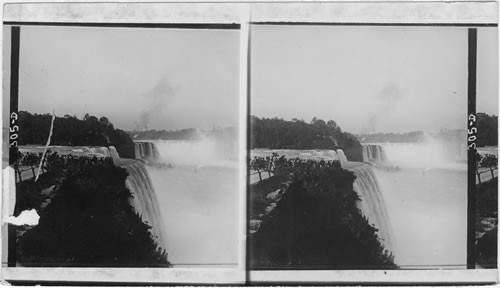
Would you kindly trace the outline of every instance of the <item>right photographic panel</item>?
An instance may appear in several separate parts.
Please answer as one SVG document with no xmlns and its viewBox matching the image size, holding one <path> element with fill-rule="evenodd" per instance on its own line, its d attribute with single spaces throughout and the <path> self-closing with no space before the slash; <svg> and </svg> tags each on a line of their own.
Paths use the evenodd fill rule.
<svg viewBox="0 0 500 288">
<path fill-rule="evenodd" d="M 285 269 L 460 269 L 473 268 L 497 268 L 497 130 L 498 85 L 497 27 L 467 27 L 459 26 L 399 25 L 328 25 L 300 23 L 277 24 L 255 23 L 250 28 L 250 87 L 248 161 L 249 267 L 254 270 Z M 477 164 L 475 172 L 468 169 L 468 102 L 471 96 L 471 76 L 475 81 L 474 95 L 477 112 Z M 468 179 L 469 173 L 477 173 L 475 187 Z"/>
</svg>

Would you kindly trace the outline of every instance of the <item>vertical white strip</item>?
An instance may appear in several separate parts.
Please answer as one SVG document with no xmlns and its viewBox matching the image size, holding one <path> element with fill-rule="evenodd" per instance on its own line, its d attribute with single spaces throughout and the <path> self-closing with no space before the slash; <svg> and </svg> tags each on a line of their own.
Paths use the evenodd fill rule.
<svg viewBox="0 0 500 288">
<path fill-rule="evenodd" d="M 239 198 L 239 214 L 241 226 L 239 230 L 241 234 L 240 240 L 241 239 L 239 248 L 240 254 L 239 268 L 244 272 L 243 274 L 246 278 L 246 258 L 247 206 L 247 148 L 247 123 L 248 87 L 248 70 L 249 36 L 250 4 L 241 4 L 240 11 L 240 42 L 239 49 L 240 53 L 239 78 L 239 165 L 239 185 L 240 189 Z"/>
<path fill-rule="evenodd" d="M 1 151 L 2 159 L 2 174 L 0 178 L 0 186 L 2 189 L 2 197 L 0 197 L 0 228 L 1 226 L 0 235 L 0 281 L 4 282 L 3 281 L 3 263 L 7 263 L 7 225 L 2 225 L 5 218 L 4 215 L 7 214 L 4 207 L 6 199 L 9 192 L 4 189 L 5 181 L 3 173 L 4 167 L 9 164 L 3 162 L 3 155 L 7 152 L 3 149 L 7 147 L 3 142 L 6 141 L 3 134 L 3 128 L 6 124 L 3 119 L 4 119 L 3 110 L 6 108 L 2 106 L 4 101 L 1 101 L 0 106 L 0 119 L 2 119 L 2 129 L 0 129 L 0 136 L 2 140 L 2 145 Z M 4 46 L 4 38 L 3 32 L 5 28 L 0 29 L 0 49 L 1 53 L 0 62 L 2 66 L 1 74 L 2 84 L 2 96 L 5 97 L 6 93 L 5 85 L 4 72 L 3 65 L 5 64 L 3 60 Z M 0 5 L 0 11 L 3 16 L 4 5 Z"/>
<path fill-rule="evenodd" d="M 11 214 L 12 216 L 14 212 L 14 208 L 16 200 L 15 185 L 15 171 L 13 167 L 9 166 L 2 170 L 2 177 L 3 181 L 2 183 L 2 187 L 4 194 L 2 201 L 2 224 Z"/>
<path fill-rule="evenodd" d="M 7 265 L 8 253 L 8 225 L 3 223 L 11 213 L 15 212 L 8 207 L 14 207 L 16 199 L 15 186 L 15 178 L 12 182 L 10 175 L 14 176 L 15 170 L 9 166 L 9 161 L 8 156 L 6 157 L 3 155 L 9 155 L 9 134 L 4 132 L 9 130 L 10 122 L 8 118 L 6 119 L 3 117 L 8 117 L 10 111 L 10 107 L 8 103 L 10 103 L 10 84 L 10 71 L 6 71 L 5 67 L 10 67 L 10 40 L 5 41 L 5 39 L 10 39 L 10 33 L 11 29 L 8 25 L 7 28 L 3 27 L 0 31 L 1 60 L 2 66 L 2 94 L 5 100 L 1 101 L 0 118 L 2 121 L 2 129 L 0 129 L 0 136 L 2 140 L 2 174 L 0 178 L 0 187 L 2 187 L 2 194 L 0 206 L 0 223 L 1 227 L 0 236 L 0 257 L 1 261 L 0 272 L 0 283 L 4 284 L 3 268 L 4 264 Z M 0 5 L 0 12 L 3 16 L 4 5 Z M 4 57 L 4 54 L 8 54 L 9 57 Z M 3 104 L 7 104 L 5 108 Z M 9 188 L 13 186 L 13 189 Z M 7 115 L 4 114 L 5 111 Z"/>
<path fill-rule="evenodd" d="M 53 127 L 55 118 L 55 111 L 53 111 L 52 116 L 51 125 L 49 134 L 45 149 L 41 158 L 35 181 L 36 182 L 39 177 L 42 167 L 48 148 L 50 145 L 50 143 L 53 131 Z"/>
</svg>

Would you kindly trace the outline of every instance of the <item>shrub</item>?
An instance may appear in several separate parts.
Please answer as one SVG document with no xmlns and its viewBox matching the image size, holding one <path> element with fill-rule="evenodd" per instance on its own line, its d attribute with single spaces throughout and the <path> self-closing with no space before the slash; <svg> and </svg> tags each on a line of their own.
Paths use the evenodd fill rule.
<svg viewBox="0 0 500 288">
<path fill-rule="evenodd" d="M 353 189 L 353 183 L 355 179 L 353 172 L 338 167 L 333 161 L 329 164 L 320 161 L 295 159 L 286 163 L 295 163 L 288 171 L 282 168 L 281 173 L 290 173 L 292 178 L 287 191 L 274 209 L 263 222 L 258 231 L 249 238 L 252 268 L 276 267 L 289 268 L 354 268 L 358 269 L 369 268 L 396 268 L 391 254 L 383 248 L 376 234 L 377 229 L 370 225 L 357 207 L 356 202 L 360 199 Z"/>
<path fill-rule="evenodd" d="M 128 174 L 124 168 L 114 166 L 112 162 L 95 162 L 93 166 L 85 162 L 90 159 L 80 159 L 65 163 L 65 168 L 61 183 L 56 186 L 56 193 L 51 203 L 42 213 L 39 224 L 25 233 L 19 240 L 17 249 L 19 262 L 25 266 L 76 266 L 80 267 L 119 266 L 134 266 L 139 267 L 162 266 L 166 267 L 170 266 L 166 252 L 156 244 L 150 231 L 150 226 L 142 222 L 141 218 L 134 210 L 130 203 L 132 195 L 125 185 L 125 181 Z"/>
</svg>

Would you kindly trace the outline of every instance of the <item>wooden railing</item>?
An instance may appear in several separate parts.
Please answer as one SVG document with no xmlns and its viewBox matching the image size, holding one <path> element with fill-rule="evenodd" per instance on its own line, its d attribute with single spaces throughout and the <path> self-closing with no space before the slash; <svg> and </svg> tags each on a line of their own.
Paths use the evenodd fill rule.
<svg viewBox="0 0 500 288">
<path fill-rule="evenodd" d="M 479 170 L 476 172 L 477 176 L 477 181 L 476 183 L 480 184 L 483 182 L 481 178 L 483 178 L 482 177 L 481 175 L 487 173 L 491 173 L 491 178 L 487 177 L 489 176 L 483 177 L 487 179 L 483 181 L 488 181 L 495 178 L 499 176 L 497 174 L 496 176 L 494 172 L 498 170 L 498 167 L 489 167 L 491 168 L 480 171 Z"/>
</svg>

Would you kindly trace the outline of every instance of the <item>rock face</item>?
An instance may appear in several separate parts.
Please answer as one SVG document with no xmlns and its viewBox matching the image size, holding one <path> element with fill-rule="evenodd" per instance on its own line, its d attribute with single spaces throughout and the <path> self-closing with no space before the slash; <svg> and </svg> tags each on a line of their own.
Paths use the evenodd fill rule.
<svg viewBox="0 0 500 288">
<path fill-rule="evenodd" d="M 477 239 L 481 238 L 484 234 L 498 226 L 498 219 L 493 217 L 483 217 L 485 218 L 481 218 L 479 225 L 479 229 L 476 230 L 476 239 Z"/>
<path fill-rule="evenodd" d="M 250 229 L 250 233 L 252 234 L 258 231 L 258 229 L 259 229 L 262 222 L 262 220 L 252 219 L 251 219 L 249 223 Z"/>
<path fill-rule="evenodd" d="M 277 189 L 277 190 L 268 194 L 266 198 L 271 201 L 276 202 L 277 202 L 281 199 L 282 195 L 281 193 L 282 189 Z"/>
<path fill-rule="evenodd" d="M 42 190 L 41 193 L 44 196 L 49 197 L 53 196 L 54 192 L 55 185 L 53 185 L 47 188 Z"/>
</svg>

